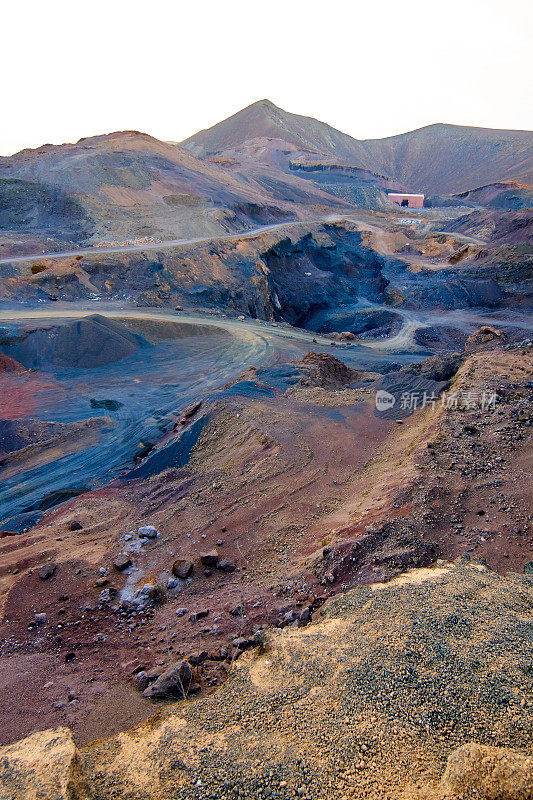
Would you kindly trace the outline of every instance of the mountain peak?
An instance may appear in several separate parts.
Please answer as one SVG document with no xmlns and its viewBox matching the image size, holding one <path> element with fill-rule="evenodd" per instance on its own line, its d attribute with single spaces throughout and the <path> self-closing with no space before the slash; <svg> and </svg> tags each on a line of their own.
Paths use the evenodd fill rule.
<svg viewBox="0 0 533 800">
<path fill-rule="evenodd" d="M 258 107 L 262 107 L 273 108 L 278 109 L 278 108 L 273 102 L 266 98 L 256 101 L 249 106 L 249 108 Z"/>
</svg>

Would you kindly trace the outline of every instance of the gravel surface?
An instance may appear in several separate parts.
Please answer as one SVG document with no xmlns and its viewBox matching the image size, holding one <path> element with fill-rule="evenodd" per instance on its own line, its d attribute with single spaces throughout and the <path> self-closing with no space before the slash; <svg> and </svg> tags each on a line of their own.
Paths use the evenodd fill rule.
<svg viewBox="0 0 533 800">
<path fill-rule="evenodd" d="M 365 798 L 434 797 L 450 751 L 468 742 L 509 747 L 524 754 L 531 754 L 533 691 L 533 579 L 515 574 L 502 577 L 480 564 L 461 561 L 454 565 L 439 562 L 434 568 L 415 570 L 385 585 L 358 588 L 332 601 L 318 613 L 318 620 L 309 627 L 271 632 L 263 648 L 253 650 L 237 661 L 230 678 L 216 694 L 194 703 L 177 705 L 130 732 L 86 749 L 87 766 L 95 785 L 95 800 L 158 798 L 232 798 L 243 797 Z"/>
</svg>

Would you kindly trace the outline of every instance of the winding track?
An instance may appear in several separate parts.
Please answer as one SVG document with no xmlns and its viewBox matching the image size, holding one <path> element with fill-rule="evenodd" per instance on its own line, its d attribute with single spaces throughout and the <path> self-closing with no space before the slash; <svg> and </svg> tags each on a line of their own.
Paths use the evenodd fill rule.
<svg viewBox="0 0 533 800">
<path fill-rule="evenodd" d="M 205 396 L 233 380 L 251 364 L 258 366 L 290 361 L 312 348 L 323 350 L 331 347 L 331 340 L 320 337 L 313 343 L 313 334 L 283 326 L 273 327 L 268 323 L 246 322 L 198 314 L 186 314 L 115 307 L 106 309 L 99 303 L 97 307 L 68 307 L 49 310 L 17 310 L 0 312 L 0 323 L 67 321 L 92 315 L 97 311 L 112 318 L 184 323 L 211 327 L 225 334 L 219 337 L 202 335 L 164 344 L 147 353 L 143 351 L 120 362 L 95 370 L 62 370 L 54 376 L 70 391 L 71 399 L 67 405 L 50 397 L 41 399 L 37 417 L 69 422 L 95 415 L 89 404 L 90 397 L 118 399 L 123 405 L 119 412 L 110 414 L 114 425 L 112 431 L 98 437 L 96 443 L 58 457 L 50 463 L 35 464 L 21 472 L 7 472 L 0 484 L 0 526 L 10 529 L 24 527 L 27 522 L 16 516 L 38 505 L 49 492 L 76 486 L 100 487 L 130 465 L 140 442 L 160 438 L 163 427 L 169 427 L 173 416 L 193 401 Z M 352 358 L 377 359 L 368 348 L 353 347 L 344 352 Z"/>
<path fill-rule="evenodd" d="M 335 215 L 329 215 L 320 219 L 291 221 L 262 226 L 246 231 L 224 235 L 181 239 L 166 240 L 156 243 L 148 243 L 136 245 L 124 245 L 110 247 L 106 246 L 99 246 L 80 248 L 76 250 L 57 252 L 41 252 L 30 255 L 16 256 L 0 259 L 0 265 L 5 264 L 22 263 L 32 261 L 36 259 L 57 259 L 96 254 L 101 255 L 117 253 L 140 252 L 158 250 L 184 245 L 199 244 L 217 241 L 230 241 L 234 239 L 250 239 L 272 230 L 306 224 L 319 224 L 336 221 L 342 218 Z"/>
</svg>

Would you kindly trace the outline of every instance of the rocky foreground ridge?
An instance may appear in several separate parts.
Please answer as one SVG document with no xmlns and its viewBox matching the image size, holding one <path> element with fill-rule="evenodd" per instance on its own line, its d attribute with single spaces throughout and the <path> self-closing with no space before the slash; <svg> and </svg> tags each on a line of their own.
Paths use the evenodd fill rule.
<svg viewBox="0 0 533 800">
<path fill-rule="evenodd" d="M 269 631 L 259 645 L 235 662 L 229 679 L 213 696 L 169 706 L 135 729 L 78 749 L 67 727 L 41 732 L 0 750 L 0 799 L 14 799 L 82 800 L 200 798 L 381 798 L 419 800 L 474 798 L 525 800 L 533 796 L 533 658 L 531 648 L 533 628 L 533 577 L 515 574 L 498 575 L 481 563 L 463 559 L 453 564 L 439 561 L 433 568 L 413 570 L 387 583 L 359 587 L 330 601 L 307 627 Z"/>
</svg>

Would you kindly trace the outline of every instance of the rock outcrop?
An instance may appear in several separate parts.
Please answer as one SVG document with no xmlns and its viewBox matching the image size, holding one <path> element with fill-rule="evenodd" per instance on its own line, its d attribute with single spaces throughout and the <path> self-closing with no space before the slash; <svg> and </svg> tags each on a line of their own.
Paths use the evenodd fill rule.
<svg viewBox="0 0 533 800">
<path fill-rule="evenodd" d="M 0 800 L 89 800 L 92 796 L 89 783 L 85 774 L 83 757 L 74 742 L 71 732 L 66 728 L 59 728 L 33 734 L 21 742 L 1 748 L 0 767 Z"/>
<path fill-rule="evenodd" d="M 482 746 L 474 743 L 469 743 L 452 752 L 449 757 L 440 788 L 444 797 L 459 798 L 483 798 L 487 800 L 529 800 L 533 795 L 533 758 L 524 756 L 507 748 Z"/>
</svg>

